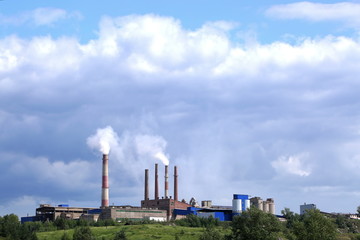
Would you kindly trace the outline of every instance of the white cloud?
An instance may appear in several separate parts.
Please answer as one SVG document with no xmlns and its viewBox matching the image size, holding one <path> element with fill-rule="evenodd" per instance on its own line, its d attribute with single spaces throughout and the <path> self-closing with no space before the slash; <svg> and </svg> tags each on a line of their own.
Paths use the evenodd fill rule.
<svg viewBox="0 0 360 240">
<path fill-rule="evenodd" d="M 0 15 L 1 24 L 4 25 L 4 24 L 19 25 L 30 23 L 36 26 L 50 26 L 59 21 L 69 18 L 81 18 L 80 14 L 76 12 L 70 13 L 63 9 L 55 8 L 36 8 L 35 10 L 23 12 L 13 16 Z"/>
<path fill-rule="evenodd" d="M 348 2 L 343 2 L 327 4 L 322 3 L 304 2 L 298 2 L 294 3 L 280 5 L 276 5 L 269 8 L 266 13 L 270 16 L 275 18 L 290 19 L 303 19 L 313 21 L 321 21 L 338 20 L 347 22 L 360 23 L 360 4 L 356 3 Z"/>
<path fill-rule="evenodd" d="M 2 192 L 10 194 L 12 199 L 25 195 L 44 196 L 42 189 L 48 189 L 46 184 L 52 184 L 52 188 L 44 194 L 52 200 L 64 195 L 74 197 L 73 202 L 80 202 L 86 191 L 89 202 L 99 197 L 101 157 L 95 156 L 86 145 L 86 140 L 98 127 L 111 125 L 116 132 L 120 133 L 117 146 L 111 150 L 109 159 L 112 199 L 133 199 L 129 204 L 137 204 L 143 193 L 143 169 L 152 167 L 155 160 L 151 151 L 141 153 L 136 146 L 139 135 L 157 139 L 155 146 L 172 156 L 170 163 L 179 165 L 184 198 L 200 195 L 205 198 L 223 199 L 225 195 L 239 191 L 267 197 L 276 194 L 279 201 L 307 186 L 350 186 L 343 191 L 354 192 L 357 188 L 358 176 L 351 169 L 343 167 L 344 159 L 354 159 L 354 166 L 359 166 L 357 145 L 335 148 L 358 137 L 353 134 L 358 128 L 359 77 L 360 71 L 360 44 L 358 39 L 348 37 L 300 38 L 295 45 L 279 41 L 267 44 L 242 45 L 233 41 L 227 32 L 234 26 L 223 22 L 207 23 L 195 30 L 184 29 L 178 19 L 151 15 L 112 18 L 104 17 L 100 23 L 99 36 L 84 44 L 71 37 L 56 38 L 36 36 L 25 39 L 11 35 L 0 40 L 0 151 L 11 153 L 15 156 L 0 156 L 0 161 L 3 171 L 0 175 L 1 183 L 8 177 L 17 177 L 13 183 L 21 194 L 14 197 L 6 184 L 0 185 Z M 290 152 L 301 152 L 303 148 L 310 152 L 312 162 L 303 154 L 284 157 Z M 208 194 L 214 184 L 221 188 L 221 193 Z M 318 168 L 325 164 L 329 167 L 317 175 Z M 334 173 L 339 172 L 337 181 L 333 183 Z M 284 176 L 292 180 L 291 184 L 282 180 Z M 291 192 L 278 191 L 280 185 Z M 339 175 L 350 175 L 349 182 Z M 94 164 L 85 159 L 98 159 Z"/>
<path fill-rule="evenodd" d="M 280 174 L 288 174 L 297 175 L 302 177 L 306 177 L 310 175 L 311 171 L 309 167 L 305 162 L 306 158 L 308 158 L 308 154 L 301 154 L 290 156 L 283 156 L 279 157 L 276 161 L 271 162 L 272 167 Z"/>
</svg>

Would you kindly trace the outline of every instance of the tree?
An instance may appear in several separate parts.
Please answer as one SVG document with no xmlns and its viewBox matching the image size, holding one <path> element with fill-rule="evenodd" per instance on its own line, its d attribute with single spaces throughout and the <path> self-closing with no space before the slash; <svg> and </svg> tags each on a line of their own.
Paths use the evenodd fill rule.
<svg viewBox="0 0 360 240">
<path fill-rule="evenodd" d="M 293 231 L 298 240 L 306 240 L 323 239 L 332 240 L 336 239 L 336 230 L 335 226 L 331 221 L 331 220 L 326 217 L 322 214 L 321 214 L 319 210 L 315 209 L 311 209 L 306 212 L 302 217 L 301 221 L 295 222 L 294 224 Z"/>
<path fill-rule="evenodd" d="M 300 215 L 293 212 L 288 208 L 283 208 L 285 209 L 281 211 L 281 213 L 287 221 L 286 222 L 286 226 L 289 230 L 290 229 L 293 227 L 295 221 L 296 222 L 300 220 Z"/>
<path fill-rule="evenodd" d="M 358 214 L 360 214 L 360 206 L 358 206 L 357 209 Z"/>
<path fill-rule="evenodd" d="M 6 215 L 4 216 L 2 222 L 3 220 L 2 226 L 3 236 L 4 236 L 8 239 L 12 239 L 16 240 L 20 239 L 20 223 L 18 217 L 14 214 L 9 214 L 11 215 Z"/>
<path fill-rule="evenodd" d="M 262 211 L 252 206 L 251 208 L 241 213 L 241 215 L 234 217 L 232 223 L 232 233 L 229 239 L 244 240 L 260 240 L 258 239 L 267 240 L 277 240 L 282 228 L 281 224 L 277 218 L 273 215 L 269 213 L 265 213 Z"/>
<path fill-rule="evenodd" d="M 95 239 L 93 233 L 91 231 L 90 227 L 86 226 L 82 226 L 84 227 L 79 227 L 75 228 L 75 230 L 73 236 L 73 240 L 91 240 Z"/>
<path fill-rule="evenodd" d="M 127 240 L 128 238 L 126 236 L 124 229 L 123 229 L 119 231 L 118 231 L 115 236 L 114 239 L 115 240 Z"/>
</svg>

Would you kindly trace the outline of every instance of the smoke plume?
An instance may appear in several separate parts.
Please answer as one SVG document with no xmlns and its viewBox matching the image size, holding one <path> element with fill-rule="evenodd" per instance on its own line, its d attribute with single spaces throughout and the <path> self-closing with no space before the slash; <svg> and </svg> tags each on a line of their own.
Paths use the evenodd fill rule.
<svg viewBox="0 0 360 240">
<path fill-rule="evenodd" d="M 159 160 L 165 165 L 169 165 L 169 161 L 168 157 L 165 153 L 165 151 L 167 143 L 161 136 L 143 135 L 137 135 L 135 138 L 135 142 L 137 151 L 139 155 L 150 155 L 150 156 Z"/>
<path fill-rule="evenodd" d="M 107 126 L 107 127 L 99 129 L 97 129 L 96 134 L 93 135 L 87 138 L 87 144 L 90 148 L 98 150 L 102 153 L 105 154 L 109 154 L 110 150 L 111 147 L 118 146 L 118 136 L 111 126 Z"/>
</svg>

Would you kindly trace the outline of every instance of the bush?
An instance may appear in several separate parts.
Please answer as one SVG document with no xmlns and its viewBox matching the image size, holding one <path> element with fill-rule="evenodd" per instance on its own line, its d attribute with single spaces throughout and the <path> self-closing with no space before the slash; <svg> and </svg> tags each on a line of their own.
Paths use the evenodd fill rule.
<svg viewBox="0 0 360 240">
<path fill-rule="evenodd" d="M 116 234 L 114 238 L 114 240 L 127 240 L 127 239 L 124 229 L 123 229 L 118 232 Z"/>
<path fill-rule="evenodd" d="M 218 231 L 211 227 L 207 228 L 206 228 L 204 232 L 199 238 L 199 240 L 221 240 L 222 238 L 221 234 Z"/>
<path fill-rule="evenodd" d="M 220 224 L 220 220 L 211 216 L 207 218 L 198 217 L 198 216 L 192 214 L 188 214 L 185 219 L 176 220 L 175 223 L 176 225 L 190 227 L 202 227 L 207 228 L 217 226 L 221 225 Z"/>
<path fill-rule="evenodd" d="M 91 231 L 90 227 L 86 226 L 82 227 L 76 227 L 73 235 L 73 240 L 94 240 L 95 238 L 92 232 Z"/>
</svg>

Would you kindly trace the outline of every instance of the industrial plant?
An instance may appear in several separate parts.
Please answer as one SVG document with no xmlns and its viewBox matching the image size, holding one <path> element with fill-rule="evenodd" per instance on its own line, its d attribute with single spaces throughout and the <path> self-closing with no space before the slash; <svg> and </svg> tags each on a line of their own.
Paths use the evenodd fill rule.
<svg viewBox="0 0 360 240">
<path fill-rule="evenodd" d="M 174 180 L 173 193 L 173 197 L 169 195 L 169 166 L 165 164 L 164 171 L 164 195 L 160 199 L 159 192 L 159 167 L 157 163 L 155 164 L 154 197 L 150 199 L 149 188 L 149 169 L 145 169 L 144 182 L 144 198 L 141 202 L 139 207 L 129 206 L 109 206 L 109 163 L 109 154 L 103 154 L 102 159 L 102 176 L 101 199 L 101 206 L 97 208 L 70 207 L 69 205 L 63 204 L 56 206 L 52 206 L 48 204 L 42 204 L 36 210 L 36 215 L 21 218 L 21 222 L 36 221 L 53 221 L 57 218 L 76 219 L 80 219 L 96 221 L 100 219 L 104 220 L 109 219 L 120 222 L 126 219 L 133 220 L 143 220 L 166 221 L 174 220 L 183 218 L 190 214 L 196 215 L 200 217 L 207 217 L 211 216 L 222 221 L 231 221 L 233 216 L 240 214 L 251 206 L 253 206 L 267 213 L 275 214 L 275 205 L 274 201 L 271 197 L 264 201 L 259 197 L 251 197 L 245 194 L 233 194 L 232 206 L 221 206 L 213 205 L 211 200 L 207 200 L 201 201 L 201 207 L 193 197 L 188 203 L 184 199 L 179 202 L 178 189 L 178 168 L 174 165 L 173 172 Z"/>
</svg>

